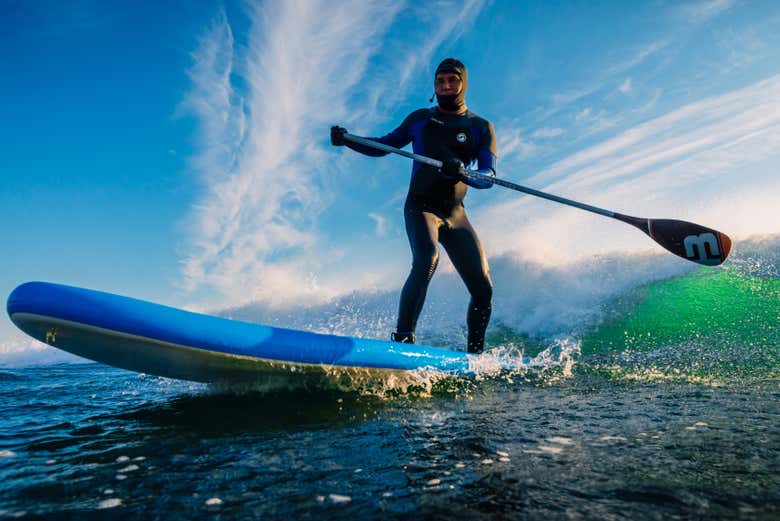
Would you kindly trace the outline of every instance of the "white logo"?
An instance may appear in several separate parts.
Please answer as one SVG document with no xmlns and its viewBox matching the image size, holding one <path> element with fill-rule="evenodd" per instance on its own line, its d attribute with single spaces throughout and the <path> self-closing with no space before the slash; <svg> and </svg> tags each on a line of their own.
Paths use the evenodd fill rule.
<svg viewBox="0 0 780 521">
<path fill-rule="evenodd" d="M 709 232 L 698 235 L 692 235 L 685 237 L 683 244 L 684 244 L 686 257 L 691 258 L 697 258 L 701 261 L 705 261 L 713 257 L 718 257 L 720 253 L 716 236 L 712 233 Z M 709 248 L 711 255 L 707 255 L 705 249 L 705 245 L 709 246 Z"/>
<path fill-rule="evenodd" d="M 457 134 L 456 138 L 459 143 L 463 143 L 466 142 L 467 137 L 466 134 L 461 132 Z"/>
</svg>

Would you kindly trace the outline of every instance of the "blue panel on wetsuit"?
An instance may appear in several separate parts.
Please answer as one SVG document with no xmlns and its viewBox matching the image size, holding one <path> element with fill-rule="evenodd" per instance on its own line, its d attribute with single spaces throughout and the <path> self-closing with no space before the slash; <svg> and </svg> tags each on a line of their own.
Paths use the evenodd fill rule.
<svg viewBox="0 0 780 521">
<path fill-rule="evenodd" d="M 414 153 L 442 161 L 454 158 L 461 160 L 467 166 L 477 163 L 478 172 L 489 175 L 495 175 L 496 153 L 496 141 L 494 129 L 491 123 L 470 111 L 460 115 L 443 113 L 435 108 L 417 109 L 406 117 L 399 127 L 382 137 L 374 137 L 368 138 L 400 149 L 412 142 Z M 477 188 L 489 188 L 493 184 L 471 180 L 466 183 L 456 182 L 443 176 L 434 166 L 413 162 L 412 173 L 409 194 L 433 204 L 459 204 L 465 196 L 468 184 Z M 364 154 L 377 157 L 388 153 L 358 144 L 347 142 L 346 146 Z"/>
</svg>

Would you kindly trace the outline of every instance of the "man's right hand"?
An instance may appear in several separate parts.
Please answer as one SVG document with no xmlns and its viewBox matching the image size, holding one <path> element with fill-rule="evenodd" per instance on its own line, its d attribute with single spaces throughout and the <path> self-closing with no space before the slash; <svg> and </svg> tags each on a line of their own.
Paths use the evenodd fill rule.
<svg viewBox="0 0 780 521">
<path fill-rule="evenodd" d="M 441 169 L 442 174 L 446 177 L 452 179 L 456 181 L 465 181 L 466 179 L 465 175 L 460 170 L 465 167 L 460 160 L 455 158 L 451 158 L 443 162 Z"/>
<path fill-rule="evenodd" d="M 345 144 L 344 135 L 348 132 L 345 128 L 338 126 L 332 126 L 330 132 L 331 142 L 333 146 L 342 146 Z"/>
</svg>

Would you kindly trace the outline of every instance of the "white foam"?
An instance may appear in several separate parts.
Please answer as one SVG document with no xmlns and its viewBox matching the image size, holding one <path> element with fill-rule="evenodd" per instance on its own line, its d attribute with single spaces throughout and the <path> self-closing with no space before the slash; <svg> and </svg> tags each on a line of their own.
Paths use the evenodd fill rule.
<svg viewBox="0 0 780 521">
<path fill-rule="evenodd" d="M 491 257 L 491 273 L 494 284 L 494 298 L 492 327 L 504 326 L 519 334 L 553 338 L 579 331 L 600 321 L 605 313 L 604 303 L 642 285 L 686 273 L 696 269 L 696 264 L 683 262 L 672 255 L 664 253 L 627 254 L 618 252 L 573 260 L 568 264 L 547 264 L 511 253 Z M 275 308 L 265 303 L 257 303 L 222 311 L 223 315 L 270 325 L 364 338 L 387 338 L 395 325 L 399 287 L 386 291 L 365 290 L 334 298 L 326 302 L 305 306 Z M 465 316 L 469 298 L 456 273 L 440 269 L 430 286 L 425 307 L 417 328 L 418 343 L 464 349 L 466 342 Z"/>
<path fill-rule="evenodd" d="M 598 438 L 598 441 L 604 441 L 608 442 L 613 441 L 627 441 L 627 438 L 623 436 L 617 435 L 608 435 Z"/>
<path fill-rule="evenodd" d="M 114 508 L 122 505 L 122 500 L 119 498 L 111 498 L 100 501 L 98 505 L 98 509 L 105 509 Z"/>
<path fill-rule="evenodd" d="M 573 440 L 571 438 L 561 437 L 555 436 L 557 437 L 550 437 L 545 439 L 546 442 L 555 444 L 564 445 L 569 445 L 573 444 Z"/>
</svg>

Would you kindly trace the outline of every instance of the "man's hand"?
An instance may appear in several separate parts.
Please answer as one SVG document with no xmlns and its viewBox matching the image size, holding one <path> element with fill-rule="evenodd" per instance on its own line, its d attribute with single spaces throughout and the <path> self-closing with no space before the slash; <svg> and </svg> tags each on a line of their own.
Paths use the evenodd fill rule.
<svg viewBox="0 0 780 521">
<path fill-rule="evenodd" d="M 466 177 L 461 171 L 462 168 L 464 168 L 464 164 L 459 160 L 455 158 L 451 158 L 443 162 L 441 170 L 442 174 L 447 177 L 456 181 L 465 181 Z"/>
<path fill-rule="evenodd" d="M 330 132 L 331 142 L 333 146 L 342 146 L 345 144 L 344 135 L 348 132 L 345 128 L 338 126 L 332 126 Z"/>
</svg>

